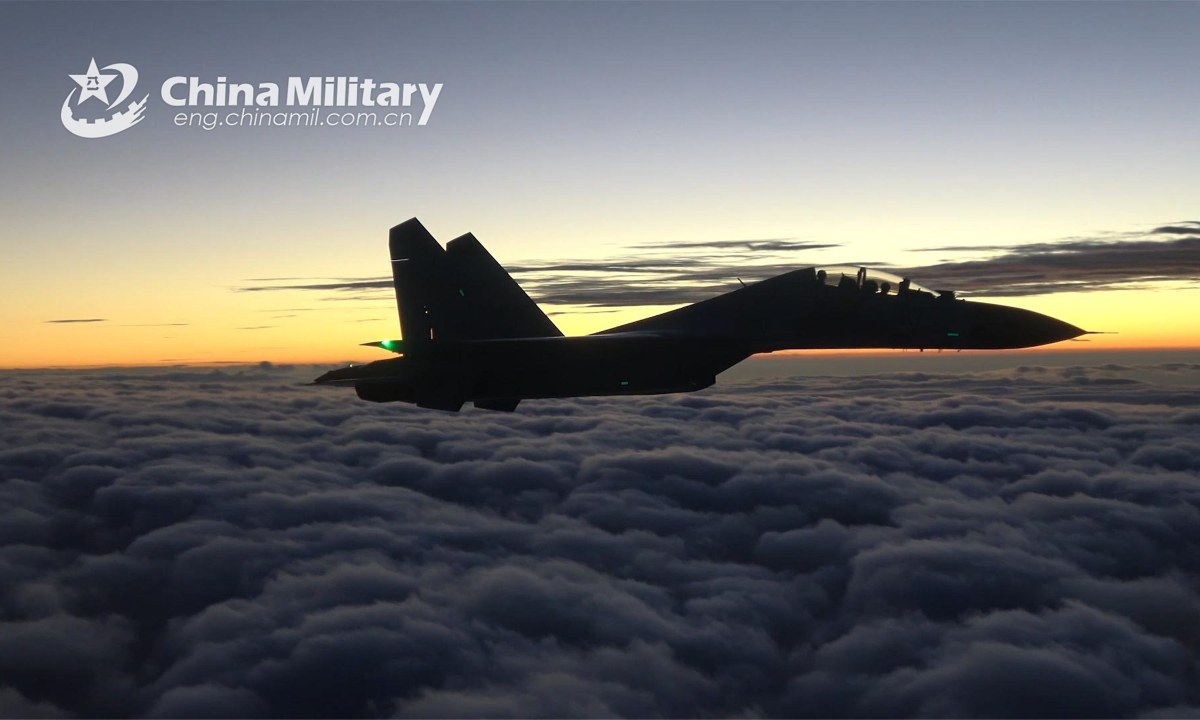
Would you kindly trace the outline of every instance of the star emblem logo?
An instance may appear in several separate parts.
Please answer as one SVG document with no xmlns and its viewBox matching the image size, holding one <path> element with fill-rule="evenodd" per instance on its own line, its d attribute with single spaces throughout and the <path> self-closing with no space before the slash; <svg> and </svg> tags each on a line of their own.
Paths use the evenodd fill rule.
<svg viewBox="0 0 1200 720">
<path fill-rule="evenodd" d="M 106 88 L 118 74 L 101 74 L 97 66 L 94 58 L 92 58 L 86 74 L 79 75 L 73 74 L 68 76 L 78 84 L 82 90 L 76 103 L 77 106 L 90 97 L 97 97 L 107 105 L 109 103 Z"/>
<path fill-rule="evenodd" d="M 79 86 L 72 89 L 63 102 L 60 112 L 61 122 L 70 133 L 83 138 L 101 138 L 116 134 L 141 122 L 149 95 L 145 95 L 141 100 L 124 104 L 137 85 L 139 72 L 131 64 L 118 62 L 99 68 L 93 56 L 86 73 L 68 76 Z M 112 111 L 119 106 L 118 110 L 100 118 L 75 118 L 72 106 L 72 99 L 76 108 L 92 96 L 108 105 L 106 111 Z M 120 74 L 122 80 L 120 91 L 110 104 L 106 87 Z"/>
</svg>

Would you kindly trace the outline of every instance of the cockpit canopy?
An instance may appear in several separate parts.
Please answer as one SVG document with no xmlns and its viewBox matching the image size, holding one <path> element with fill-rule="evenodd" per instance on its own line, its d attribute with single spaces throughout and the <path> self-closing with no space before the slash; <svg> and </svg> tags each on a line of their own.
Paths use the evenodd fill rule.
<svg viewBox="0 0 1200 720">
<path fill-rule="evenodd" d="M 871 294 L 896 295 L 905 292 L 923 292 L 934 296 L 938 293 L 896 275 L 886 272 L 863 267 L 841 266 L 816 268 L 818 280 L 829 286 L 859 290 Z"/>
</svg>

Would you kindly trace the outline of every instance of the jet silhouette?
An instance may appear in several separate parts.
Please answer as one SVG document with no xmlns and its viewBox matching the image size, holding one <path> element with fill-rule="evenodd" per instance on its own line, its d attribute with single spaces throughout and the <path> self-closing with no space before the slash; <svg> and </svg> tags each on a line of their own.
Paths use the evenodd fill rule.
<svg viewBox="0 0 1200 720">
<path fill-rule="evenodd" d="M 376 402 L 408 402 L 424 408 L 457 411 L 468 400 L 478 408 L 512 412 L 523 399 L 690 392 L 714 385 L 717 374 L 754 354 L 791 349 L 1001 349 L 1031 347 L 1067 340 L 1086 333 L 1073 325 L 1027 310 L 959 299 L 949 291 L 933 292 L 897 277 L 860 268 L 799 269 L 684 307 L 587 336 L 566 337 L 470 232 L 441 246 L 415 217 L 390 229 L 389 245 L 402 339 L 365 343 L 397 353 L 396 357 L 330 371 L 313 381 L 319 385 L 353 386 L 360 399 Z"/>
</svg>

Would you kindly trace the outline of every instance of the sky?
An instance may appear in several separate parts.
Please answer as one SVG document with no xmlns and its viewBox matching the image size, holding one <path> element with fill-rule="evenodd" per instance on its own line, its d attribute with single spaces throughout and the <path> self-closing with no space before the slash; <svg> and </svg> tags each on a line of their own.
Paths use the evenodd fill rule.
<svg viewBox="0 0 1200 720">
<path fill-rule="evenodd" d="M 0 3 L 0 571 L 0 717 L 1200 717 L 1200 216 L 1197 3 Z M 472 231 L 569 335 L 598 331 L 802 266 L 865 264 L 974 299 L 1025 307 L 1104 333 L 1036 352 L 811 354 L 750 357 L 695 394 L 523 401 L 514 414 L 363 402 L 347 389 L 308 386 L 333 364 L 385 356 L 358 343 L 399 337 L 388 267 L 387 229 L 415 215 L 443 242 Z M 159 95 L 174 76 L 255 84 L 334 75 L 442 87 L 425 126 L 197 126 Z M 141 122 L 106 138 L 78 138 L 61 118 L 105 119 L 146 95 Z M 81 96 L 91 60 L 112 77 L 106 100 Z"/>
<path fill-rule="evenodd" d="M 778 268 L 852 262 L 910 270 L 914 280 L 1044 312 L 1090 330 L 1119 332 L 1090 338 L 1089 348 L 1197 348 L 1200 313 L 1199 183 L 1189 161 L 1200 153 L 1196 3 L 914 3 L 560 4 L 0 3 L 0 87 L 7 112 L 0 126 L 0 325 L 10 340 L 0 345 L 0 367 L 371 360 L 380 354 L 357 344 L 399 335 L 394 302 L 387 288 L 355 286 L 387 275 L 386 229 L 415 215 L 443 242 L 472 231 L 570 334 L 591 332 L 726 290 Z M 256 83 L 316 75 L 444 85 L 425 127 L 179 127 L 158 90 L 173 75 Z M 92 60 L 135 65 L 149 102 L 142 123 L 105 139 L 71 135 L 53 115 Z M 616 266 L 654 262 L 694 258 L 702 280 L 677 266 L 665 275 L 623 275 Z M 782 240 L 774 247 L 696 245 L 736 240 Z M 670 289 L 630 304 L 629 285 Z M 100 113 L 101 101 L 88 99 L 78 111 Z"/>
</svg>

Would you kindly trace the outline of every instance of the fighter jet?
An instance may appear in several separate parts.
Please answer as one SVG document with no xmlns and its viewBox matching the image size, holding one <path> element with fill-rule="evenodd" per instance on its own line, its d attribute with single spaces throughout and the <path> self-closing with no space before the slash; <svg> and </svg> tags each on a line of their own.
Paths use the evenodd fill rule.
<svg viewBox="0 0 1200 720">
<path fill-rule="evenodd" d="M 712 386 L 718 374 L 754 354 L 797 349 L 1002 349 L 1032 347 L 1068 340 L 1086 333 L 1080 327 L 1028 310 L 956 298 L 952 291 L 931 291 L 902 278 L 864 268 L 807 268 L 794 270 L 694 304 L 586 336 L 566 337 L 470 232 L 441 246 L 415 217 L 390 229 L 389 247 L 402 339 L 363 343 L 397 353 L 396 357 L 330 371 L 313 381 L 318 385 L 353 386 L 360 399 L 375 402 L 408 402 L 423 408 L 458 411 L 467 401 L 482 409 L 511 412 L 525 399 L 691 392 Z"/>
</svg>

